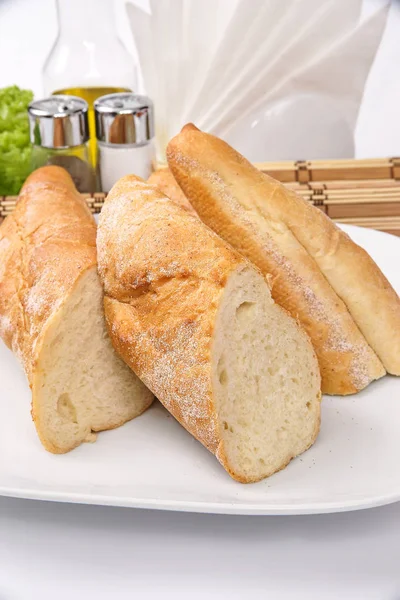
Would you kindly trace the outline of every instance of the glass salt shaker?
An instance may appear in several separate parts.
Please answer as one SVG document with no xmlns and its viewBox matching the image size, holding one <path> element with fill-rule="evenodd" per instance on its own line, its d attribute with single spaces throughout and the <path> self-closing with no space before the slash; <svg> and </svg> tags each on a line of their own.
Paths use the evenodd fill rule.
<svg viewBox="0 0 400 600">
<path fill-rule="evenodd" d="M 96 126 L 96 133 L 98 144 L 98 163 L 100 174 L 101 188 L 103 192 L 108 192 L 117 180 L 128 174 L 135 174 L 145 179 L 149 177 L 155 165 L 154 122 L 153 104 L 148 97 L 131 93 L 116 93 L 103 96 L 95 101 L 94 105 Z"/>
<path fill-rule="evenodd" d="M 91 193 L 96 191 L 96 180 L 95 173 L 91 164 L 89 155 L 88 104 L 82 98 L 65 95 L 58 95 L 31 102 L 28 108 L 32 149 L 32 168 L 35 169 L 45 165 L 57 165 L 65 168 L 70 174 L 78 191 Z"/>
</svg>

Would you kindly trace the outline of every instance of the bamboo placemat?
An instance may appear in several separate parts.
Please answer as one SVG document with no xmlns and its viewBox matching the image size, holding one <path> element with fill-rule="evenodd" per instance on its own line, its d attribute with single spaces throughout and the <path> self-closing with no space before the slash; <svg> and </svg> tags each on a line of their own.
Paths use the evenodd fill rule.
<svg viewBox="0 0 400 600">
<path fill-rule="evenodd" d="M 279 180 L 322 210 L 335 221 L 377 229 L 400 236 L 400 158 L 382 159 L 328 161 L 309 161 L 256 163 L 256 166 L 266 173 Z M 92 213 L 100 213 L 104 201 L 105 193 L 83 194 Z M 15 208 L 17 197 L 0 197 L 0 221 Z"/>
<path fill-rule="evenodd" d="M 370 180 L 400 180 L 400 158 L 369 159 L 325 160 L 308 161 L 304 160 L 292 162 L 272 162 L 254 163 L 259 169 L 268 174 L 285 183 L 295 181 L 302 183 L 327 181 Z"/>
</svg>

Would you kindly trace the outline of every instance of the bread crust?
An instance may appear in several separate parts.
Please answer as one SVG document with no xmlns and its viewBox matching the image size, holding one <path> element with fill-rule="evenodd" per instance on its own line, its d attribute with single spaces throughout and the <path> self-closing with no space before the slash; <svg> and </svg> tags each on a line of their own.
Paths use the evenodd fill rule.
<svg viewBox="0 0 400 600">
<path fill-rule="evenodd" d="M 233 478 L 242 482 L 252 481 L 233 471 L 227 460 L 213 397 L 212 348 L 217 311 L 229 277 L 235 271 L 249 266 L 248 262 L 195 217 L 167 198 L 157 189 L 134 176 L 128 176 L 118 181 L 108 196 L 100 217 L 97 238 L 99 271 L 105 290 L 105 313 L 110 336 L 118 353 L 178 421 L 216 457 Z"/>
<path fill-rule="evenodd" d="M 179 186 L 171 172 L 168 168 L 162 168 L 153 172 L 148 179 L 148 183 L 152 185 L 156 185 L 159 190 L 174 202 L 192 214 L 197 214 Z"/>
<path fill-rule="evenodd" d="M 202 132 L 192 125 L 187 125 L 169 144 L 167 150 L 168 164 L 175 178 L 202 220 L 251 261 L 266 275 L 270 275 L 273 298 L 301 323 L 311 338 L 318 357 L 322 379 L 322 391 L 329 394 L 350 394 L 361 390 L 373 380 L 383 376 L 385 369 L 352 318 L 346 305 L 333 288 L 326 275 L 322 273 L 318 248 L 324 248 L 324 256 L 329 256 L 336 240 L 341 240 L 356 253 L 360 252 L 372 270 L 379 270 L 365 252 L 360 249 L 322 213 L 279 183 L 259 171 L 226 143 L 213 136 Z M 340 261 L 349 260 L 348 251 L 340 254 Z"/>
<path fill-rule="evenodd" d="M 213 409 L 211 368 L 211 349 L 216 312 L 229 275 L 233 270 L 247 263 L 208 228 L 199 225 L 198 219 L 179 206 L 173 203 L 160 191 L 134 176 L 127 176 L 118 181 L 108 196 L 100 217 L 97 238 L 99 271 L 105 290 L 105 315 L 111 339 L 116 350 L 151 391 L 189 432 L 215 454 L 220 438 L 216 416 Z"/>
</svg>

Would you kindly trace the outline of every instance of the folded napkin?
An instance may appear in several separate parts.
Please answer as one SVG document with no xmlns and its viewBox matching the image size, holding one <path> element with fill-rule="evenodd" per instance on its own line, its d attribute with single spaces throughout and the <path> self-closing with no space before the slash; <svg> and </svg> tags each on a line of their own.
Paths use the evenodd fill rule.
<svg viewBox="0 0 400 600">
<path fill-rule="evenodd" d="M 155 104 L 156 128 L 159 156 L 162 161 L 167 142 L 188 121 L 233 143 L 253 160 L 312 158 L 337 158 L 354 155 L 354 128 L 366 80 L 383 33 L 390 3 L 383 0 L 367 19 L 361 20 L 362 0 L 350 0 L 346 3 L 335 0 L 288 0 L 284 2 L 268 0 L 149 0 L 149 12 L 132 4 L 127 4 L 127 13 L 137 49 L 146 93 L 152 98 Z"/>
</svg>

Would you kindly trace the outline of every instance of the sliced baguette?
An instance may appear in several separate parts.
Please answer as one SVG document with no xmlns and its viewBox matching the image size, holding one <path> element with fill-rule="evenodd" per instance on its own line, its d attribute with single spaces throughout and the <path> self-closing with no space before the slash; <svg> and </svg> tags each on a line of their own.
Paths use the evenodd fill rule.
<svg viewBox="0 0 400 600">
<path fill-rule="evenodd" d="M 114 352 L 106 330 L 103 309 L 103 293 L 97 272 L 96 257 L 96 224 L 85 203 L 75 189 L 71 178 L 65 170 L 54 166 L 40 168 L 30 176 L 24 185 L 15 211 L 0 226 L 0 335 L 22 362 L 32 391 L 32 415 L 40 439 L 47 450 L 56 453 L 64 453 L 86 441 L 95 441 L 95 432 L 117 427 L 143 412 L 152 402 L 152 394 Z"/>
<path fill-rule="evenodd" d="M 214 136 L 202 132 L 192 125 L 188 125 L 168 144 L 167 155 L 170 169 L 185 194 L 203 221 L 261 269 L 264 274 L 272 274 L 272 297 L 299 320 L 310 336 L 318 357 L 322 376 L 322 391 L 329 394 L 349 394 L 357 392 L 385 374 L 384 364 L 389 373 L 400 374 L 400 308 L 398 296 L 368 254 L 348 238 L 327 216 L 278 182 L 260 172 L 227 144 Z"/>
<path fill-rule="evenodd" d="M 112 189 L 101 212 L 97 236 L 99 271 L 105 290 L 105 311 L 109 332 L 115 348 L 127 363 L 182 425 L 214 454 L 232 477 L 242 482 L 257 481 L 284 467 L 294 457 L 307 449 L 316 440 L 320 419 L 320 378 L 317 360 L 308 336 L 289 315 L 272 300 L 268 286 L 260 273 L 195 217 L 167 198 L 154 187 L 133 176 L 122 178 Z"/>
</svg>

